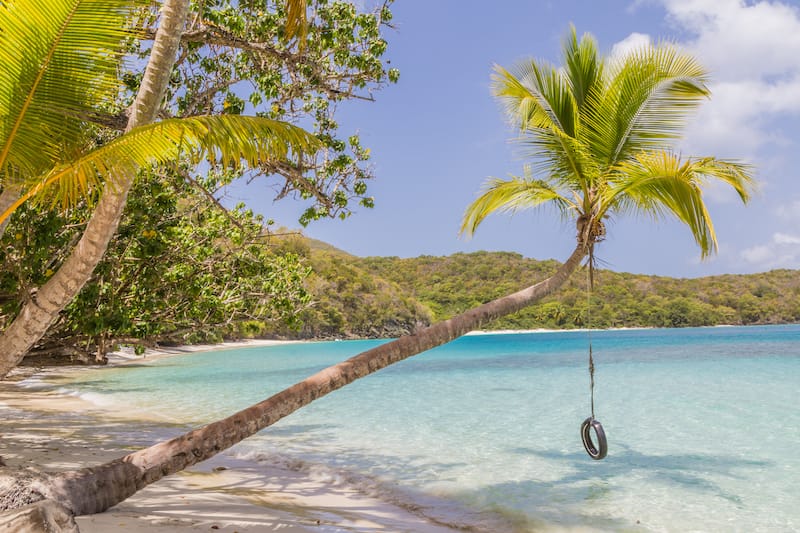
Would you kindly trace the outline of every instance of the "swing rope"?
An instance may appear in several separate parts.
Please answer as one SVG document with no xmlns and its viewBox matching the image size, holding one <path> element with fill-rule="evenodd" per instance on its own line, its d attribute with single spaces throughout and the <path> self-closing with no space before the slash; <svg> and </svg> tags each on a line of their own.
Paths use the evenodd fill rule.
<svg viewBox="0 0 800 533">
<path fill-rule="evenodd" d="M 594 388 L 595 384 L 594 375 L 594 366 L 592 345 L 591 318 L 591 295 L 594 278 L 594 257 L 590 250 L 588 269 L 587 306 L 587 328 L 589 348 L 590 399 L 591 411 L 591 416 L 584 421 L 581 426 L 581 436 L 584 447 L 592 459 L 600 460 L 607 456 L 607 442 L 602 424 L 595 418 L 594 401 Z M 591 436 L 591 429 L 594 430 L 597 440 L 596 446 Z"/>
<path fill-rule="evenodd" d="M 589 362 L 590 384 L 590 396 L 591 412 L 591 416 L 594 420 L 595 417 L 594 402 L 594 383 L 595 385 L 594 376 L 594 364 L 593 360 L 592 351 L 591 340 L 589 346 Z"/>
<path fill-rule="evenodd" d="M 587 273 L 587 321 L 588 343 L 588 351 L 589 353 L 588 366 L 590 378 L 590 395 L 591 419 L 595 419 L 594 398 L 595 381 L 594 374 L 595 369 L 593 357 L 592 338 L 591 299 L 594 282 L 594 256 L 590 248 Z"/>
</svg>

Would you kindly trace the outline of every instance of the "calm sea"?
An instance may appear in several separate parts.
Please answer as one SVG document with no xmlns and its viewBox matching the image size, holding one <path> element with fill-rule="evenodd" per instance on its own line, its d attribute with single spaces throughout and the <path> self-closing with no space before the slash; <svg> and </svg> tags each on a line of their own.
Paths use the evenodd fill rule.
<svg viewBox="0 0 800 533">
<path fill-rule="evenodd" d="M 591 332 L 596 368 L 596 417 L 603 423 L 610 445 L 607 459 L 594 462 L 582 448 L 579 425 L 589 415 L 588 332 L 472 335 L 398 364 L 321 399 L 231 450 L 231 455 L 343 480 L 386 500 L 417 507 L 430 517 L 451 523 L 487 527 L 501 516 L 513 531 L 798 531 L 800 524 L 800 326 L 773 326 Z M 293 344 L 202 353 L 159 360 L 151 364 L 81 372 L 64 386 L 94 401 L 158 413 L 179 422 L 198 424 L 220 418 L 270 395 L 324 367 L 378 344 L 377 340 Z"/>
</svg>

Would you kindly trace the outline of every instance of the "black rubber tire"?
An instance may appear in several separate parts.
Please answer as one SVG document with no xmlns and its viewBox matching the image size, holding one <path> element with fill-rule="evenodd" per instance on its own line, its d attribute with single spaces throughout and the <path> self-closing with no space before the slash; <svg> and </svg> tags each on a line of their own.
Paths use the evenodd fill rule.
<svg viewBox="0 0 800 533">
<path fill-rule="evenodd" d="M 600 422 L 592 417 L 588 417 L 581 425 L 581 436 L 584 447 L 589 455 L 593 459 L 600 460 L 606 457 L 608 449 L 607 442 L 604 430 Z M 598 442 L 596 448 L 590 433 L 592 428 L 595 430 Z"/>
</svg>

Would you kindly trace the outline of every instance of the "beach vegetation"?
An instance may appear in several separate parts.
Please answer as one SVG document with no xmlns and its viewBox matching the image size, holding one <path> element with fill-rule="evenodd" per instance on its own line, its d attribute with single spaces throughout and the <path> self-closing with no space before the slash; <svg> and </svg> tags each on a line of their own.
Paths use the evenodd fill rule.
<svg viewBox="0 0 800 533">
<path fill-rule="evenodd" d="M 262 219 L 243 206 L 227 211 L 173 172 L 144 174 L 134 185 L 118 230 L 92 276 L 77 297 L 67 305 L 57 321 L 26 356 L 27 362 L 104 362 L 107 353 L 122 344 L 141 348 L 167 344 L 187 344 L 216 342 L 232 338 L 253 337 L 275 329 L 296 327 L 301 311 L 309 305 L 310 296 L 304 285 L 310 268 L 302 256 L 274 245 L 275 238 Z M 0 248 L 4 268 L 0 273 L 0 293 L 16 295 L 26 286 L 37 286 L 53 275 L 51 265 L 68 252 L 73 241 L 78 238 L 91 206 L 84 205 L 65 214 L 23 207 L 12 222 Z M 18 300 L 11 298 L 0 300 L 0 317 L 13 316 Z"/>
<path fill-rule="evenodd" d="M 194 4 L 186 0 L 166 0 L 159 5 L 135 0 L 112 2 L 49 0 L 46 4 L 24 0 L 0 5 L 0 41 L 6 71 L 0 87 L 4 129 L 0 133 L 0 216 L 7 222 L 27 200 L 45 215 L 52 209 L 84 215 L 80 238 L 72 241 L 70 253 L 58 255 L 35 284 L 18 286 L 17 305 L 8 306 L 0 342 L 0 375 L 5 375 L 46 333 L 95 273 L 114 235 L 139 172 L 151 172 L 167 162 L 188 183 L 209 195 L 234 179 L 262 180 L 275 198 L 292 197 L 306 206 L 298 221 L 303 225 L 323 217 L 347 218 L 354 204 L 371 208 L 373 201 L 367 190 L 369 149 L 361 145 L 358 135 L 339 131 L 335 103 L 350 99 L 372 100 L 372 90 L 398 79 L 398 72 L 382 65 L 386 44 L 380 33 L 391 17 L 387 2 L 371 13 L 360 13 L 349 2 L 317 2 L 306 20 L 306 2 L 215 1 Z M 289 12 L 303 19 L 298 25 L 287 21 Z M 205 183 L 203 175 L 211 173 L 218 181 Z M 14 254 L 38 253 L 14 248 Z"/>
<path fill-rule="evenodd" d="M 159 30 L 153 43 L 151 56 L 122 135 L 95 146 L 86 146 L 83 125 L 100 104 L 90 88 L 84 97 L 84 84 L 90 83 L 96 69 L 106 82 L 100 88 L 112 87 L 123 50 L 124 29 L 138 7 L 136 2 L 103 3 L 54 0 L 45 10 L 40 2 L 21 1 L 0 5 L 0 47 L 5 53 L 3 64 L 9 66 L 2 90 L 3 129 L 0 135 L 0 168 L 9 205 L 0 217 L 7 217 L 27 200 L 52 197 L 66 209 L 106 183 L 80 239 L 62 264 L 34 294 L 27 294 L 15 319 L 0 334 L 0 376 L 12 369 L 57 319 L 60 312 L 84 286 L 115 233 L 128 196 L 139 169 L 173 160 L 186 153 L 195 164 L 201 156 L 227 167 L 256 166 L 260 161 L 300 159 L 302 153 L 316 150 L 317 140 L 300 128 L 266 118 L 230 116 L 191 117 L 153 122 L 157 118 L 188 10 L 188 3 L 166 1 L 162 6 Z M 59 136 L 60 127 L 73 135 Z M 19 50 L 29 50 L 31 54 L 19 54 Z"/>
</svg>

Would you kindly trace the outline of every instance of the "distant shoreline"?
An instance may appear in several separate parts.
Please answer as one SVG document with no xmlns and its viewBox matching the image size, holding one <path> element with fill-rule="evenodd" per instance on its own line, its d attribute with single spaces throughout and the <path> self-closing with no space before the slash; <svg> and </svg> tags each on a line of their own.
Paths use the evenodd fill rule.
<svg viewBox="0 0 800 533">
<path fill-rule="evenodd" d="M 172 347 L 147 348 L 142 355 L 136 355 L 131 347 L 123 347 L 108 354 L 108 366 L 113 366 L 151 361 L 163 358 L 202 352 L 222 351 L 222 350 L 290 344 L 294 344 L 314 341 L 300 340 L 249 339 L 237 341 L 225 341 L 220 343 L 208 344 L 180 345 Z"/>
<path fill-rule="evenodd" d="M 792 325 L 792 323 L 784 324 L 760 324 L 744 325 L 722 324 L 706 326 L 688 326 L 684 328 L 662 328 L 645 326 L 625 327 L 597 328 L 573 328 L 553 329 L 543 328 L 520 330 L 477 330 L 466 333 L 464 336 L 492 335 L 497 334 L 522 334 L 545 333 L 574 332 L 585 332 L 590 331 L 594 332 L 601 331 L 638 331 L 659 329 L 672 330 L 702 328 L 722 328 L 741 327 L 760 326 L 783 325 Z"/>
<path fill-rule="evenodd" d="M 316 342 L 328 342 L 354 340 L 388 340 L 392 338 L 358 338 L 282 339 L 249 339 L 209 344 L 195 344 L 153 348 L 147 348 L 143 354 L 139 355 L 134 354 L 132 347 L 123 347 L 108 354 L 108 365 L 69 365 L 57 367 L 67 372 L 69 368 L 96 368 L 104 366 L 113 366 L 154 361 L 163 358 L 194 353 L 209 352 L 245 348 Z M 640 331 L 658 329 L 682 329 L 680 328 L 662 328 L 642 326 L 634 327 L 588 328 L 568 328 L 554 329 L 550 328 L 487 330 L 474 330 L 467 333 L 462 336 L 511 335 L 573 332 L 622 331 Z M 721 328 L 740 327 L 732 324 L 721 324 L 708 326 L 692 326 L 688 328 Z M 762 324 L 766 325 L 792 325 L 790 324 Z"/>
</svg>

